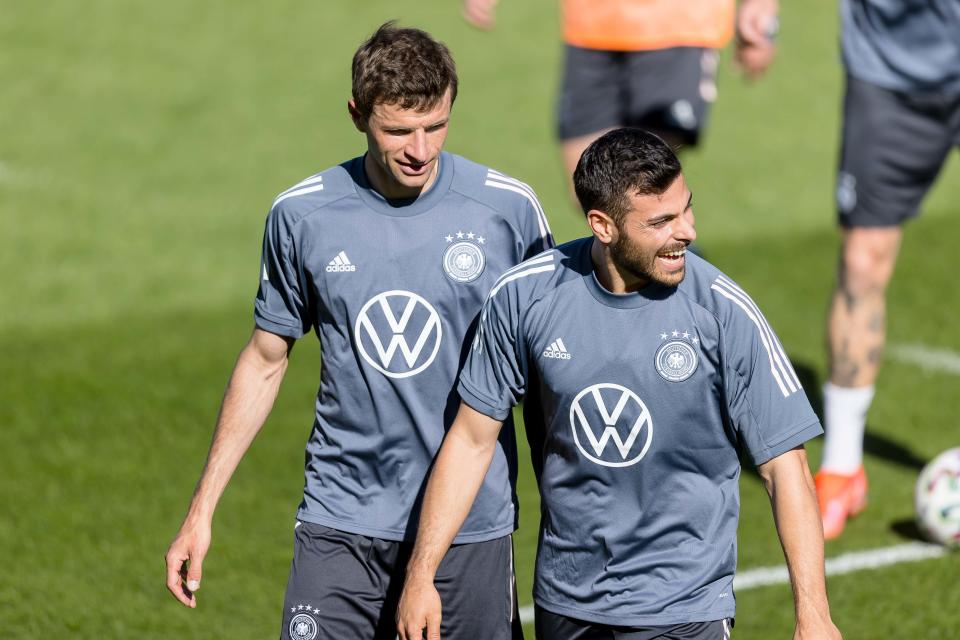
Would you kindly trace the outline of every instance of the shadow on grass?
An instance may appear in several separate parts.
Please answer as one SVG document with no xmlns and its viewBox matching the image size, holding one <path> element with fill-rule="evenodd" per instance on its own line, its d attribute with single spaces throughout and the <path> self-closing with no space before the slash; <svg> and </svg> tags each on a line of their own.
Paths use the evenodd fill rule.
<svg viewBox="0 0 960 640">
<path fill-rule="evenodd" d="M 898 464 L 919 472 L 928 461 L 918 455 L 906 445 L 881 434 L 871 432 L 868 424 L 864 440 L 864 451 L 874 457 Z"/>
<path fill-rule="evenodd" d="M 927 542 L 926 538 L 921 533 L 913 519 L 904 519 L 893 522 L 890 526 L 890 530 L 901 538 L 907 540 L 920 541 Z"/>
</svg>

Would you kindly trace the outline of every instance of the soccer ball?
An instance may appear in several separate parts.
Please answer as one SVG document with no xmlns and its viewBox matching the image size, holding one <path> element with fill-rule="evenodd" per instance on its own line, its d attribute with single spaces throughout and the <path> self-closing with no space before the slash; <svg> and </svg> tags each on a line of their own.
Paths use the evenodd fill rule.
<svg viewBox="0 0 960 640">
<path fill-rule="evenodd" d="M 954 549 L 960 548 L 960 448 L 954 448 L 943 452 L 923 468 L 915 486 L 915 506 L 917 526 L 928 539 Z"/>
</svg>

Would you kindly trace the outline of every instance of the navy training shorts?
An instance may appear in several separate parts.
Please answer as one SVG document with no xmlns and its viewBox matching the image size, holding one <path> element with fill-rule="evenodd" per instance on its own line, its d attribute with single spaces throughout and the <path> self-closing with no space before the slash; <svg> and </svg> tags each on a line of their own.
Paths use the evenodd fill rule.
<svg viewBox="0 0 960 640">
<path fill-rule="evenodd" d="M 395 615 L 404 580 L 405 567 L 412 550 L 412 543 L 385 540 L 341 531 L 320 525 L 304 522 L 295 528 L 294 555 L 284 601 L 280 640 L 393 640 L 397 637 Z M 522 631 L 517 609 L 512 550 L 512 537 L 508 536 L 490 541 L 452 546 L 439 567 L 435 581 L 443 606 L 441 633 L 445 640 L 522 640 Z"/>
</svg>

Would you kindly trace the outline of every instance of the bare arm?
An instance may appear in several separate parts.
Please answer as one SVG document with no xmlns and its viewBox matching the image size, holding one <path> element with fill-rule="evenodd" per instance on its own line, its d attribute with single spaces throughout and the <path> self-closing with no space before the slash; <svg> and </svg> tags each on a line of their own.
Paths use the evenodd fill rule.
<svg viewBox="0 0 960 640">
<path fill-rule="evenodd" d="M 800 446 L 779 456 L 758 467 L 771 501 L 775 522 L 787 564 L 794 596 L 796 621 L 795 640 L 825 639 L 839 640 L 841 635 L 831 620 L 825 585 L 822 525 L 816 501 L 813 480 L 810 474 L 804 448 Z"/>
<path fill-rule="evenodd" d="M 265 421 L 273 405 L 286 369 L 293 341 L 256 328 L 251 338 L 239 355 L 223 399 L 208 457 L 184 521 L 166 554 L 167 576 L 167 587 L 178 601 L 192 608 L 197 607 L 194 593 L 200 586 L 202 562 L 210 544 L 212 520 L 216 505 L 235 469 Z"/>
<path fill-rule="evenodd" d="M 502 422 L 492 419 L 461 402 L 459 411 L 441 447 L 427 485 L 415 547 L 407 567 L 406 579 L 397 614 L 398 633 L 401 640 L 420 640 L 423 628 L 427 629 L 427 639 L 434 640 L 440 639 L 441 602 L 434 586 L 434 577 L 441 561 L 467 516 L 492 459 Z"/>
</svg>

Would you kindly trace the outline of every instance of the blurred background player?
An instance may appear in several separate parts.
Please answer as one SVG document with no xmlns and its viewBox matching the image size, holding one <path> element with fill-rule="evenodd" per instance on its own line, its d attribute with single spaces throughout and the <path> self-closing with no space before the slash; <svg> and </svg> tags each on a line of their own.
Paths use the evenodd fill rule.
<svg viewBox="0 0 960 640">
<path fill-rule="evenodd" d="M 842 235 L 840 262 L 827 324 L 830 378 L 824 389 L 825 444 L 822 465 L 815 479 L 826 539 L 840 536 L 847 518 L 860 512 L 866 505 L 867 481 L 862 461 L 864 429 L 885 342 L 886 290 L 894 269 L 901 240 L 903 223 L 918 214 L 919 206 L 942 167 L 950 149 L 960 145 L 960 3 L 955 0 L 841 0 L 842 48 L 846 77 L 841 154 L 836 196 Z"/>
<path fill-rule="evenodd" d="M 772 37 L 777 31 L 778 0 L 742 0 L 735 19 L 735 0 L 561 0 L 565 48 L 563 77 L 558 106 L 558 130 L 565 169 L 569 180 L 584 149 L 604 132 L 623 126 L 637 126 L 656 133 L 674 147 L 696 145 L 708 114 L 708 107 L 716 98 L 717 50 L 730 41 L 736 21 L 736 61 L 749 78 L 759 77 L 772 62 L 776 49 Z M 497 0 L 463 0 L 463 16 L 476 27 L 491 29 Z"/>
<path fill-rule="evenodd" d="M 214 509 L 233 472 L 272 408 L 295 340 L 312 331 L 320 338 L 323 358 L 313 426 L 306 448 L 303 499 L 297 512 L 293 558 L 284 603 L 281 638 L 285 640 L 394 639 L 394 610 L 414 533 L 426 474 L 456 409 L 454 386 L 465 339 L 493 283 L 506 269 L 553 245 L 546 219 L 533 191 L 521 182 L 442 150 L 459 82 L 449 50 L 420 29 L 398 29 L 388 22 L 355 52 L 349 113 L 356 128 L 366 136 L 367 153 L 301 181 L 276 197 L 267 219 L 253 336 L 240 354 L 224 398 L 209 455 L 185 520 L 167 555 L 167 587 L 182 604 L 195 608 L 203 560 L 209 547 Z M 519 633 L 513 576 L 511 533 L 516 528 L 515 480 L 516 454 L 512 428 L 497 444 L 496 470 L 446 560 L 438 585 L 454 605 L 442 628 L 446 639 L 510 639 Z"/>
</svg>

